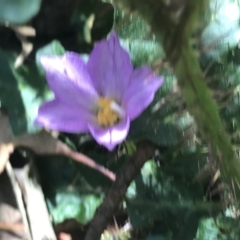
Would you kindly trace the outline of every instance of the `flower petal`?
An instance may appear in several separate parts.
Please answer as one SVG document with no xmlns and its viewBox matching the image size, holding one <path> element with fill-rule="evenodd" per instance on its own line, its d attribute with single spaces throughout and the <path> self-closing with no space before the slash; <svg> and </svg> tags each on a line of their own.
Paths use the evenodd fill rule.
<svg viewBox="0 0 240 240">
<path fill-rule="evenodd" d="M 54 130 L 73 133 L 78 132 L 88 132 L 88 122 L 94 122 L 94 116 L 91 116 L 91 114 L 83 110 L 71 107 L 71 108 L 66 105 L 63 104 L 57 100 L 53 100 L 43 104 L 39 109 L 37 119 L 35 120 L 35 124 Z"/>
<path fill-rule="evenodd" d="M 144 65 L 144 67 L 134 70 L 133 74 L 132 74 L 130 83 L 123 97 L 122 101 L 122 105 L 125 110 L 126 110 L 127 114 L 130 119 L 131 120 L 135 118 L 141 114 L 145 108 L 149 106 L 152 101 L 153 101 L 155 92 L 156 92 L 163 83 L 163 79 L 164 78 L 155 76 L 152 70 Z"/>
<path fill-rule="evenodd" d="M 116 101 L 120 102 L 124 92 L 128 85 L 133 69 L 128 53 L 122 48 L 120 44 L 117 36 L 114 31 L 110 36 L 108 40 L 103 40 L 95 44 L 95 46 L 90 56 L 87 66 L 90 75 L 95 87 L 100 95 L 103 96 L 115 99 Z"/>
<path fill-rule="evenodd" d="M 42 65 L 46 71 L 46 76 L 50 89 L 55 93 L 55 97 L 65 103 L 71 105 L 81 106 L 83 108 L 90 109 L 97 104 L 98 95 L 93 85 L 89 75 L 85 64 L 78 54 L 68 52 L 64 56 L 52 57 L 42 57 L 40 60 Z"/>
<path fill-rule="evenodd" d="M 129 132 L 130 122 L 129 118 L 126 118 L 122 120 L 122 121 L 115 125 L 111 127 L 107 128 L 103 128 L 94 124 L 89 124 L 89 129 L 92 135 L 98 143 L 99 144 L 105 146 L 109 151 L 113 150 L 116 145 L 124 141 L 124 140 L 127 136 L 128 132 Z"/>
</svg>

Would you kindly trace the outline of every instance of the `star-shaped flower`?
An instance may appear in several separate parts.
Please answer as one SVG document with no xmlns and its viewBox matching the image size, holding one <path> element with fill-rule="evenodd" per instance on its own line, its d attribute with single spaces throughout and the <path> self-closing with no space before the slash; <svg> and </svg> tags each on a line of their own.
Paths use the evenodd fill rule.
<svg viewBox="0 0 240 240">
<path fill-rule="evenodd" d="M 143 111 L 152 102 L 155 93 L 163 83 L 163 78 L 155 75 L 151 69 L 146 66 L 140 68 L 134 69 L 131 63 L 129 55 L 121 46 L 115 32 L 113 32 L 108 39 L 96 43 L 87 63 L 82 60 L 79 54 L 71 52 L 66 52 L 63 56 L 45 57 L 45 56 L 40 59 L 42 65 L 46 72 L 46 76 L 50 89 L 55 93 L 55 98 L 51 101 L 44 103 L 39 109 L 37 118 L 35 123 L 44 127 L 55 130 L 72 133 L 77 133 L 90 132 L 95 139 L 99 144 L 104 146 L 109 150 L 113 150 L 115 146 L 123 141 L 127 136 L 130 126 L 130 121 L 139 116 Z"/>
</svg>

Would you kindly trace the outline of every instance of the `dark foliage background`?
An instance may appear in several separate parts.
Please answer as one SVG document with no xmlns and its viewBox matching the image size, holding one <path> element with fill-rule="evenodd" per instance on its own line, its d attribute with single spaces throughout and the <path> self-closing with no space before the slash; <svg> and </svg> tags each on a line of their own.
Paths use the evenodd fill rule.
<svg viewBox="0 0 240 240">
<path fill-rule="evenodd" d="M 239 170 L 240 123 L 239 118 L 240 109 L 239 92 L 240 77 L 239 23 L 240 13 L 238 0 L 211 0 L 207 1 L 175 0 L 127 1 L 63 0 L 0 0 L 0 98 L 1 108 L 7 111 L 12 131 L 16 137 L 26 133 L 30 135 L 40 131 L 33 123 L 41 103 L 52 97 L 45 79 L 45 74 L 39 63 L 39 57 L 46 54 L 61 55 L 66 51 L 75 51 L 87 58 L 95 42 L 106 37 L 111 30 L 117 31 L 122 45 L 129 53 L 135 67 L 147 64 L 166 79 L 151 105 L 142 115 L 132 122 L 130 132 L 125 142 L 111 153 L 101 147 L 87 134 L 78 135 L 59 133 L 58 138 L 74 150 L 83 153 L 116 173 L 127 163 L 137 147 L 137 143 L 146 140 L 155 146 L 157 154 L 148 160 L 130 185 L 118 209 L 114 212 L 102 239 L 190 240 L 240 240 L 240 230 L 238 216 L 239 188 L 237 184 L 240 177 Z M 54 154 L 28 155 L 31 149 L 20 150 L 16 148 L 14 153 L 26 160 L 30 156 L 34 158 L 39 172 L 42 186 L 54 226 L 71 217 L 87 227 L 105 196 L 112 183 L 105 176 L 86 166 L 66 157 Z M 44 148 L 40 140 L 37 147 L 44 152 Z M 123 228 L 131 222 L 130 231 Z M 165 5 L 167 10 L 163 11 Z"/>
</svg>

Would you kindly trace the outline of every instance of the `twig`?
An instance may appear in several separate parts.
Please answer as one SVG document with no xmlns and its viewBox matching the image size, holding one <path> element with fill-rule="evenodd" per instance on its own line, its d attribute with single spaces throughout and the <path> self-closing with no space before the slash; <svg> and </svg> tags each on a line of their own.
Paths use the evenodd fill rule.
<svg viewBox="0 0 240 240">
<path fill-rule="evenodd" d="M 155 151 L 155 147 L 151 144 L 147 142 L 143 142 L 138 145 L 137 150 L 134 154 L 131 159 L 123 168 L 117 175 L 116 181 L 113 184 L 106 197 L 101 205 L 98 209 L 92 221 L 85 237 L 85 240 L 99 240 L 103 231 L 104 231 L 107 225 L 108 220 L 112 215 L 115 209 L 119 204 L 127 189 L 131 182 L 139 172 L 144 163 L 153 156 Z"/>
<path fill-rule="evenodd" d="M 106 168 L 101 165 L 100 165 L 90 158 L 85 155 L 84 154 L 73 151 L 69 148 L 64 148 L 62 152 L 61 153 L 66 156 L 71 158 L 76 161 L 84 164 L 85 165 L 89 166 L 89 167 L 94 169 L 98 171 L 110 179 L 110 180 L 115 181 L 116 177 L 116 175 L 112 172 Z"/>
<path fill-rule="evenodd" d="M 103 174 L 107 177 L 113 181 L 115 181 L 116 177 L 114 173 L 104 167 L 100 165 L 90 158 L 83 154 L 78 152 L 73 151 L 73 150 L 66 145 L 66 144 L 55 138 L 45 131 L 43 131 L 36 134 L 25 134 L 18 137 L 14 139 L 14 146 L 17 147 L 25 147 L 30 149 L 36 153 L 36 154 L 43 155 L 50 154 L 59 155 L 63 155 L 73 159 L 74 160 L 90 167 Z M 38 146 L 41 144 L 41 147 Z"/>
<path fill-rule="evenodd" d="M 34 134 L 23 134 L 19 136 L 15 137 L 13 136 L 7 115 L 1 112 L 0 113 L 0 126 L 1 130 L 0 133 L 0 173 L 4 169 L 5 165 L 8 160 L 9 154 L 17 147 L 24 147 L 30 149 L 35 153 L 41 155 L 64 155 L 71 158 L 92 168 L 100 172 L 113 181 L 115 181 L 116 177 L 114 173 L 102 166 L 96 163 L 95 161 L 81 153 L 76 152 L 71 149 L 64 143 L 57 139 L 52 135 L 48 132 L 44 131 Z"/>
</svg>

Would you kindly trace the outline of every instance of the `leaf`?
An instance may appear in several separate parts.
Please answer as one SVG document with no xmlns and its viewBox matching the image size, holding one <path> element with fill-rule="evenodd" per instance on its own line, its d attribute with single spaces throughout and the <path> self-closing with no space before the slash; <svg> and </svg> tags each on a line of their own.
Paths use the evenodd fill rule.
<svg viewBox="0 0 240 240">
<path fill-rule="evenodd" d="M 17 69 L 12 69 L 12 73 L 14 74 L 16 80 L 19 93 L 24 106 L 24 112 L 22 113 L 19 112 L 18 115 L 15 111 L 15 118 L 25 126 L 23 127 L 19 127 L 15 125 L 11 122 L 11 125 L 13 129 L 14 134 L 17 135 L 27 132 L 30 133 L 34 133 L 39 131 L 40 127 L 34 124 L 34 122 L 37 116 L 38 109 L 43 102 L 49 100 L 53 97 L 53 93 L 49 89 L 46 81 L 44 77 L 40 75 L 36 68 L 35 63 L 27 66 L 23 65 Z M 7 98 L 7 102 L 6 106 L 9 112 L 11 110 L 11 106 L 9 106 L 11 96 L 9 94 L 7 90 L 5 92 Z M 10 122 L 13 119 L 10 115 Z"/>
<path fill-rule="evenodd" d="M 27 132 L 36 132 L 40 128 L 33 124 L 36 117 L 38 109 L 41 103 L 51 98 L 53 94 L 49 90 L 46 82 L 43 76 L 40 76 L 34 64 L 23 65 L 16 70 L 13 66 L 14 64 L 14 54 L 0 50 L 0 61 L 1 65 L 0 70 L 0 97 L 1 105 L 7 109 L 10 121 L 11 126 L 14 134 L 17 135 Z"/>
<path fill-rule="evenodd" d="M 146 139 L 160 146 L 167 146 L 165 147 L 176 146 L 183 138 L 183 134 L 184 130 L 191 126 L 193 121 L 191 117 L 187 114 L 180 117 L 175 115 L 169 116 L 164 116 L 160 120 L 160 114 L 164 114 L 161 112 L 155 116 L 151 113 L 151 109 L 149 108 L 139 117 L 132 122 L 128 138 L 137 141 L 141 140 Z M 166 115 L 169 113 L 165 112 Z"/>
<path fill-rule="evenodd" d="M 13 54 L 8 53 L 3 51 L 0 48 L 0 96 L 1 106 L 6 108 L 8 112 L 12 129 L 14 133 L 15 134 L 19 134 L 26 131 L 27 127 L 25 111 L 24 104 L 22 100 L 21 93 L 18 86 L 18 82 L 16 76 L 14 75 L 13 66 L 14 59 Z"/>
<path fill-rule="evenodd" d="M 17 79 L 23 103 L 24 103 L 25 111 L 26 112 L 25 119 L 22 119 L 23 122 L 25 120 L 28 129 L 20 129 L 18 133 L 28 132 L 30 133 L 34 132 L 39 131 L 39 127 L 33 124 L 37 116 L 38 109 L 42 103 L 53 98 L 53 93 L 49 89 L 46 82 L 45 77 L 45 73 L 39 61 L 40 57 L 44 55 L 49 55 L 53 56 L 58 55 L 62 55 L 65 51 L 59 41 L 55 40 L 50 43 L 37 51 L 36 56 L 36 62 L 37 66 L 34 64 L 26 66 L 22 66 L 16 70 L 13 71 Z"/>
<path fill-rule="evenodd" d="M 239 240 L 239 235 L 240 233 L 237 220 L 235 219 L 220 215 L 216 218 L 218 219 L 210 218 L 206 218 L 201 220 L 199 226 L 196 236 L 197 237 L 193 239 L 195 240 L 216 240 L 214 239 L 223 240 Z"/>
<path fill-rule="evenodd" d="M 164 55 L 164 53 L 162 49 L 153 39 L 149 40 L 141 40 L 137 39 L 131 40 L 127 39 L 125 40 L 121 40 L 121 43 L 124 48 L 129 52 L 131 59 L 131 60 L 136 67 L 142 66 L 144 64 L 151 65 L 156 61 L 160 59 L 163 59 Z"/>
<path fill-rule="evenodd" d="M 152 65 L 156 61 L 163 59 L 165 55 L 162 48 L 156 41 L 154 37 L 152 36 L 151 31 L 149 26 L 144 20 L 137 16 L 133 14 L 124 14 L 119 9 L 115 10 L 114 23 L 114 29 L 116 30 L 121 41 L 122 46 L 130 53 L 131 60 L 136 67 L 142 66 L 143 64 Z"/>
<path fill-rule="evenodd" d="M 0 21 L 3 22 L 8 22 L 14 24 L 22 24 L 27 22 L 28 21 L 37 14 L 40 8 L 41 2 L 41 0 L 1 0 L 0 5 Z"/>
<path fill-rule="evenodd" d="M 102 198 L 92 194 L 80 194 L 78 193 L 78 189 L 75 190 L 77 191 L 72 191 L 60 192 L 56 194 L 56 204 L 55 208 L 52 204 L 49 203 L 50 212 L 53 218 L 54 222 L 55 223 L 59 223 L 66 219 L 70 218 L 74 218 L 81 222 L 85 224 L 91 220 L 97 208 L 100 204 L 102 200 Z"/>
<path fill-rule="evenodd" d="M 178 129 L 176 125 L 172 124 L 164 123 L 157 119 L 156 120 L 152 120 L 146 116 L 146 113 L 139 118 L 137 119 L 132 123 L 129 135 L 129 139 L 133 139 L 138 141 L 146 139 L 160 146 L 172 146 L 176 145 L 179 141 L 181 134 L 180 129 Z"/>
<path fill-rule="evenodd" d="M 143 19 L 138 16 L 131 13 L 129 14 L 124 14 L 124 12 L 118 9 L 115 9 L 114 16 L 114 27 L 115 29 L 118 33 L 119 37 L 123 39 L 134 40 L 138 40 L 143 38 L 147 35 L 146 34 L 150 32 L 150 26 Z"/>
<path fill-rule="evenodd" d="M 14 69 L 14 74 L 18 82 L 18 88 L 20 91 L 21 96 L 24 106 L 25 110 L 25 114 L 24 118 L 17 117 L 21 120 L 26 122 L 26 129 L 19 129 L 17 133 L 21 134 L 25 132 L 34 133 L 39 131 L 40 127 L 34 124 L 34 122 L 37 116 L 38 109 L 42 103 L 53 98 L 53 93 L 49 89 L 46 81 L 44 77 L 40 75 L 36 68 L 35 64 L 31 65 L 26 66 L 23 65 L 15 71 Z"/>
<path fill-rule="evenodd" d="M 14 54 L 12 53 L 4 52 L 0 50 L 0 99 L 2 106 L 6 107 L 8 111 L 11 125 L 14 134 L 17 135 L 27 132 L 31 133 L 39 131 L 39 126 L 34 125 L 34 121 L 37 116 L 38 109 L 41 104 L 46 101 L 52 98 L 54 94 L 48 89 L 47 83 L 45 79 L 45 75 L 44 71 L 40 65 L 39 60 L 40 56 L 45 55 L 60 55 L 64 53 L 64 49 L 58 41 L 54 41 L 43 48 L 38 50 L 36 57 L 38 66 L 40 73 L 37 69 L 35 64 L 22 65 L 17 69 L 14 68 Z"/>
<path fill-rule="evenodd" d="M 127 201 L 127 211 L 130 217 L 130 220 L 133 226 L 138 228 L 156 226 L 153 231 L 168 239 L 170 239 L 166 236 L 172 235 L 172 239 L 181 239 L 192 240 L 196 234 L 199 220 L 205 216 L 214 216 L 221 209 L 221 205 L 217 203 L 201 201 L 204 195 L 204 192 L 199 183 L 192 184 L 192 179 L 196 173 L 198 163 L 199 162 L 191 158 L 196 155 L 187 155 L 184 157 L 185 162 L 179 160 L 179 164 L 175 166 L 171 164 L 169 164 L 168 168 L 164 167 L 159 168 L 154 161 L 148 161 L 141 170 L 141 174 L 134 180 L 135 190 L 135 195 L 131 192 L 130 198 Z M 196 166 L 196 169 L 190 171 L 186 164 L 186 162 L 191 162 L 191 164 Z M 183 165 L 178 176 L 174 171 L 178 172 L 177 166 Z M 192 174 L 192 177 L 185 178 L 185 172 L 189 171 L 188 175 Z M 171 167 L 175 170 L 170 173 Z M 193 161 L 186 161 L 190 158 Z"/>
<path fill-rule="evenodd" d="M 40 61 L 40 57 L 43 56 L 60 56 L 64 54 L 65 53 L 65 49 L 64 48 L 58 40 L 54 40 L 45 46 L 39 49 L 38 50 L 36 53 L 36 62 L 40 72 L 43 73 L 44 73 L 44 71 L 41 65 Z"/>
</svg>

